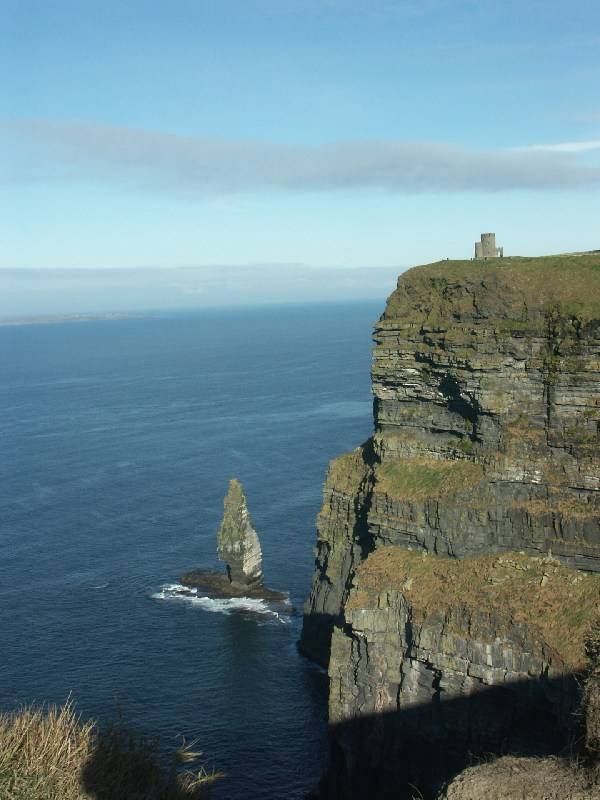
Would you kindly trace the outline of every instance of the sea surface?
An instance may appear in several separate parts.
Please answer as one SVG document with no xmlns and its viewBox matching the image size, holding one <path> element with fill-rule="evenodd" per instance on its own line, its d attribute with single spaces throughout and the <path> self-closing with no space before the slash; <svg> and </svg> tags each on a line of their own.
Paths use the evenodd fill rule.
<svg viewBox="0 0 600 800">
<path fill-rule="evenodd" d="M 302 798 L 317 781 L 325 756 L 326 717 L 325 676 L 297 653 L 302 603 L 309 590 L 314 556 L 315 524 L 328 460 L 366 440 L 372 428 L 370 382 L 371 330 L 384 305 L 377 303 L 204 311 L 127 319 L 0 328 L 0 711 L 33 701 L 61 703 L 70 695 L 80 713 L 105 723 L 120 719 L 143 734 L 160 737 L 164 757 L 185 741 L 197 740 L 207 765 L 227 773 L 215 792 L 215 798 L 270 800 Z M 236 603 L 176 596 L 179 575 L 191 567 L 216 567 L 216 534 L 228 481 L 233 475 L 242 481 L 263 550 L 268 586 L 287 591 L 296 612 L 285 616 L 256 601 Z"/>
</svg>

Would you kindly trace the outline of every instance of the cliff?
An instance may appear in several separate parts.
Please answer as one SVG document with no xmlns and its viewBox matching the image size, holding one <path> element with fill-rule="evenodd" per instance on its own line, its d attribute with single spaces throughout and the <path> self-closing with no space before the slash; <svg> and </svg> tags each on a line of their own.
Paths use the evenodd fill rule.
<svg viewBox="0 0 600 800">
<path fill-rule="evenodd" d="M 323 508 L 319 516 L 315 576 L 306 607 L 301 646 L 305 653 L 330 669 L 331 768 L 321 793 L 328 797 L 409 797 L 411 783 L 428 797 L 473 754 L 484 752 L 551 752 L 568 737 L 578 699 L 576 677 L 584 667 L 582 638 L 600 603 L 600 453 L 600 258 L 598 254 L 527 259 L 507 258 L 484 263 L 447 261 L 415 268 L 402 275 L 376 328 L 373 370 L 374 434 L 362 447 L 333 461 L 325 483 Z"/>
</svg>

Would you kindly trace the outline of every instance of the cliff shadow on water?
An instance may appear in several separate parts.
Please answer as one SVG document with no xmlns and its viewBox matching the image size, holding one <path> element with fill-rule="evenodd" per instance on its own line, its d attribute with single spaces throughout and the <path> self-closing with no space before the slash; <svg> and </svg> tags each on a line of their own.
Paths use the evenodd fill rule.
<svg viewBox="0 0 600 800">
<path fill-rule="evenodd" d="M 347 719 L 329 726 L 329 763 L 315 797 L 319 800 L 435 800 L 449 783 L 468 767 L 509 755 L 535 759 L 552 757 L 565 764 L 565 772 L 581 751 L 583 732 L 578 700 L 583 673 L 573 673 L 564 677 L 521 680 L 496 686 L 482 686 L 479 691 L 458 697 L 445 698 L 441 692 L 432 701 Z M 563 719 L 557 713 L 556 698 L 566 694 L 572 698 L 572 707 L 563 709 Z"/>
<path fill-rule="evenodd" d="M 190 762 L 190 768 L 200 755 L 184 747 L 175 754 L 170 768 L 166 768 L 158 751 L 158 741 L 147 739 L 120 727 L 109 727 L 95 732 L 91 753 L 81 771 L 81 784 L 86 797 L 96 800 L 211 800 L 211 785 L 223 776 L 219 773 L 212 773 L 199 766 L 195 770 L 176 768 L 177 762 Z"/>
</svg>

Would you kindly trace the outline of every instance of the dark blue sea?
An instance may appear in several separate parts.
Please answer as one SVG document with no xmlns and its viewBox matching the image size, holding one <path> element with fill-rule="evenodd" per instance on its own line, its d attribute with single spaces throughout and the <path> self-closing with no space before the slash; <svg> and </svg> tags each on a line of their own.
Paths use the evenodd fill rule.
<svg viewBox="0 0 600 800">
<path fill-rule="evenodd" d="M 0 710 L 35 701 L 62 703 L 71 694 L 81 715 L 108 722 L 119 718 L 143 734 L 160 737 L 164 751 L 177 749 L 183 736 L 204 751 L 206 764 L 227 773 L 214 794 L 218 798 L 269 800 L 301 798 L 316 782 L 325 757 L 326 713 L 324 676 L 297 653 L 302 603 L 309 591 L 314 554 L 315 524 L 328 460 L 366 439 L 371 430 L 370 360 L 372 327 L 384 303 L 196 312 L 127 319 L 0 328 Z M 172 588 L 190 567 L 216 567 L 216 534 L 228 481 L 233 475 L 242 481 L 263 551 L 268 586 L 289 592 L 296 614 L 275 614 L 267 606 L 175 597 Z"/>
</svg>

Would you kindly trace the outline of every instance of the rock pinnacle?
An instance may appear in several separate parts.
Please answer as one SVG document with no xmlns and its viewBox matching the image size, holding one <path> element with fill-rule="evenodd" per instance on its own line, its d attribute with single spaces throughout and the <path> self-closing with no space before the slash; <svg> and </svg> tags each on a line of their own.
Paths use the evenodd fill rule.
<svg viewBox="0 0 600 800">
<path fill-rule="evenodd" d="M 262 584 L 262 554 L 259 539 L 251 520 L 244 491 L 241 484 L 235 479 L 230 479 L 228 491 L 224 499 L 224 512 L 218 533 L 218 557 L 226 565 L 228 578 L 231 583 L 243 586 L 257 586 Z"/>
</svg>

